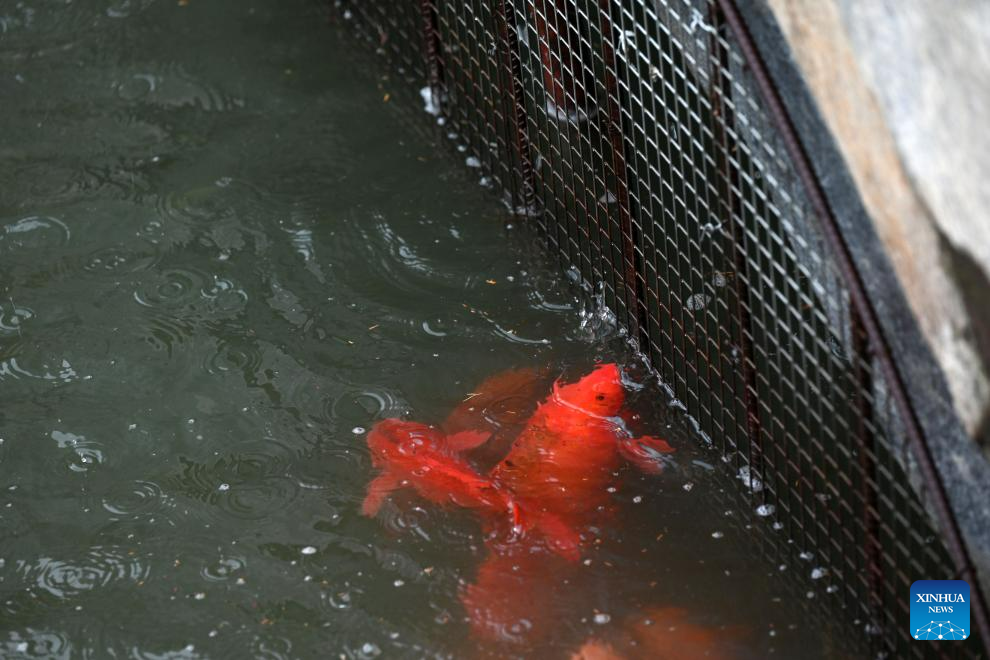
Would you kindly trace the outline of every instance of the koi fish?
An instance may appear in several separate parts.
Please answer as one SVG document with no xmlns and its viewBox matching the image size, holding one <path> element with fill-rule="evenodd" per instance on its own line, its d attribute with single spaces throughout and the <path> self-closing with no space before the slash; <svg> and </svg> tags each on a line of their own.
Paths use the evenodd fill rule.
<svg viewBox="0 0 990 660">
<path fill-rule="evenodd" d="M 381 471 L 369 484 L 367 494 L 362 505 L 362 514 L 371 517 L 375 516 L 388 496 L 397 489 L 408 487 L 425 499 L 439 505 L 451 504 L 465 508 L 478 510 L 486 515 L 486 526 L 494 529 L 506 514 L 511 523 L 511 536 L 535 533 L 553 551 L 569 558 L 577 559 L 578 536 L 552 514 L 528 506 L 491 479 L 480 474 L 459 455 L 487 440 L 490 434 L 486 432 L 466 430 L 447 436 L 437 429 L 423 424 L 395 419 L 386 419 L 377 423 L 368 434 L 367 440 L 373 463 Z"/>
<path fill-rule="evenodd" d="M 649 436 L 633 437 L 621 416 L 625 395 L 619 368 L 612 363 L 601 365 L 575 383 L 563 385 L 555 382 L 552 395 L 538 407 L 506 456 L 492 471 L 492 478 L 517 496 L 540 503 L 542 508 L 566 519 L 590 519 L 598 508 L 608 501 L 607 489 L 623 457 L 645 472 L 655 474 L 662 471 L 661 456 L 674 451 L 666 441 Z"/>
<path fill-rule="evenodd" d="M 615 364 L 603 364 L 573 384 L 554 384 L 551 396 L 539 405 L 503 460 L 490 472 L 494 482 L 518 498 L 537 504 L 539 513 L 564 524 L 544 529 L 544 533 L 559 545 L 607 519 L 610 484 L 623 457 L 647 473 L 662 472 L 661 456 L 674 451 L 665 440 L 648 436 L 633 437 L 621 416 L 625 397 L 620 371 Z M 498 641 L 519 642 L 519 629 L 536 638 L 545 632 L 548 623 L 555 619 L 554 600 L 546 597 L 571 580 L 554 577 L 566 573 L 566 568 L 540 553 L 527 550 L 516 546 L 490 545 L 490 555 L 480 567 L 475 581 L 462 589 L 461 598 L 476 636 Z M 555 553 L 573 561 L 578 553 Z"/>
</svg>

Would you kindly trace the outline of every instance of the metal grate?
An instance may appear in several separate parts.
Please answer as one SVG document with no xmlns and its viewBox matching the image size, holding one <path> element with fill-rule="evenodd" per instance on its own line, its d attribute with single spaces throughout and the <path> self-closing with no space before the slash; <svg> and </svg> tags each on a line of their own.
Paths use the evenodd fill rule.
<svg viewBox="0 0 990 660">
<path fill-rule="evenodd" d="M 811 550 L 839 588 L 826 595 L 826 606 L 859 623 L 874 651 L 900 658 L 977 653 L 978 641 L 940 646 L 915 642 L 908 636 L 909 587 L 916 578 L 953 576 L 969 564 L 946 506 L 928 511 L 921 501 L 940 502 L 940 487 L 871 309 L 821 194 L 732 2 L 722 0 L 424 0 L 418 3 L 363 0 L 339 5 L 423 91 L 424 102 L 486 184 L 503 193 L 513 209 L 538 225 L 552 250 L 594 286 L 702 430 L 749 480 L 752 503 L 773 506 L 787 533 L 764 535 L 776 554 Z M 903 466 L 916 460 L 928 479 L 912 484 Z M 936 532 L 932 516 L 951 521 Z"/>
</svg>

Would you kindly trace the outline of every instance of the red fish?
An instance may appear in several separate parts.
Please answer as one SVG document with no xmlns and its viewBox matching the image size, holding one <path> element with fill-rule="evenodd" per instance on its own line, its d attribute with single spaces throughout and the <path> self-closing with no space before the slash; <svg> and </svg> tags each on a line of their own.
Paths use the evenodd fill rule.
<svg viewBox="0 0 990 660">
<path fill-rule="evenodd" d="M 437 429 L 423 424 L 395 419 L 387 419 L 375 424 L 367 438 L 373 464 L 382 471 L 370 482 L 361 512 L 370 517 L 376 515 L 387 496 L 398 488 L 409 487 L 426 500 L 440 505 L 451 504 L 485 513 L 486 526 L 496 529 L 507 516 L 511 523 L 511 535 L 530 534 L 540 539 L 554 552 L 575 559 L 578 542 L 576 534 L 552 514 L 528 507 L 506 489 L 497 485 L 493 480 L 478 473 L 458 453 L 468 450 L 485 441 L 489 436 L 488 432 L 464 431 L 447 436 Z"/>
<path fill-rule="evenodd" d="M 382 471 L 371 483 L 362 510 L 373 517 L 390 492 L 407 486 L 432 503 L 455 505 L 479 511 L 486 529 L 489 556 L 479 569 L 477 580 L 461 593 L 476 635 L 490 639 L 514 641 L 543 634 L 555 615 L 554 608 L 561 584 L 568 584 L 583 543 L 581 534 L 607 520 L 609 486 L 623 457 L 651 474 L 662 471 L 661 455 L 674 451 L 665 441 L 647 436 L 634 438 L 622 417 L 625 394 L 618 366 L 605 363 L 573 384 L 554 384 L 552 394 L 535 408 L 504 458 L 485 476 L 462 456 L 504 429 L 485 414 L 509 392 L 528 392 L 540 376 L 532 370 L 516 370 L 488 379 L 468 402 L 453 411 L 441 430 L 421 424 L 391 419 L 379 422 L 367 436 L 374 465 Z M 510 408 L 528 412 L 533 406 L 524 401 Z M 511 533 L 500 533 L 507 518 Z"/>
<path fill-rule="evenodd" d="M 535 504 L 540 512 L 565 525 L 543 530 L 546 535 L 561 534 L 559 543 L 608 519 L 609 488 L 622 457 L 650 474 L 662 471 L 661 455 L 674 451 L 664 440 L 647 436 L 634 438 L 621 417 L 625 396 L 620 372 L 616 364 L 603 364 L 575 383 L 564 385 L 554 384 L 552 395 L 537 407 L 505 458 L 492 470 L 493 481 L 519 498 Z M 553 559 L 519 546 L 490 545 L 491 555 L 479 569 L 477 580 L 462 591 L 462 600 L 477 636 L 500 641 L 518 641 L 519 622 L 525 622 L 525 632 L 533 638 L 543 634 L 556 615 L 550 604 L 533 595 L 554 593 L 565 581 L 552 576 L 564 570 Z M 576 554 L 556 553 L 571 559 Z"/>
<path fill-rule="evenodd" d="M 552 395 L 537 408 L 507 455 L 492 471 L 492 478 L 519 497 L 539 502 L 543 509 L 576 522 L 595 518 L 597 509 L 608 501 L 607 489 L 622 457 L 648 473 L 662 472 L 661 455 L 674 451 L 666 441 L 649 436 L 633 437 L 621 417 L 625 396 L 620 372 L 616 364 L 602 364 L 575 383 L 564 385 L 554 384 Z"/>
<path fill-rule="evenodd" d="M 485 441 L 488 437 L 487 433 L 467 431 L 445 437 L 438 429 L 422 424 L 395 419 L 386 419 L 376 424 L 369 433 L 367 440 L 373 464 L 382 471 L 368 486 L 368 492 L 362 506 L 364 515 L 375 516 L 389 493 L 404 486 L 410 487 L 427 500 L 439 504 L 452 503 L 463 507 L 513 513 L 515 509 L 515 503 L 504 490 L 496 487 L 492 481 L 476 473 L 467 462 L 457 456 L 457 452 L 469 449 Z"/>
</svg>

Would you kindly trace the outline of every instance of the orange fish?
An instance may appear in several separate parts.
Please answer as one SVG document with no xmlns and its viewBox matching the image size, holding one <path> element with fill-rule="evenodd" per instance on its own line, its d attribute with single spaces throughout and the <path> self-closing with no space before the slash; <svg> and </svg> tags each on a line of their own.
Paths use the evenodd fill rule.
<svg viewBox="0 0 990 660">
<path fill-rule="evenodd" d="M 647 436 L 633 437 L 621 416 L 626 395 L 617 365 L 604 363 L 575 383 L 564 385 L 555 382 L 551 396 L 537 407 L 505 458 L 491 471 L 492 480 L 519 499 L 534 503 L 540 513 L 565 526 L 543 527 L 543 533 L 558 546 L 608 518 L 609 488 L 622 457 L 648 473 L 662 472 L 661 456 L 674 450 L 663 440 Z M 489 544 L 490 556 L 480 568 L 476 580 L 462 590 L 462 600 L 477 636 L 500 641 L 518 641 L 522 636 L 540 637 L 557 615 L 547 597 L 571 580 L 555 577 L 567 570 L 556 560 L 518 542 L 512 545 Z M 573 559 L 577 553 L 555 553 Z"/>
<path fill-rule="evenodd" d="M 367 494 L 362 505 L 362 513 L 370 517 L 375 516 L 390 493 L 404 487 L 411 488 L 424 499 L 440 505 L 451 504 L 480 511 L 486 515 L 486 526 L 495 529 L 506 516 L 511 522 L 511 536 L 532 533 L 553 551 L 569 558 L 577 559 L 578 536 L 552 514 L 528 507 L 508 491 L 479 473 L 458 454 L 472 448 L 489 438 L 489 432 L 463 431 L 447 436 L 437 429 L 423 424 L 395 419 L 386 419 L 377 423 L 369 433 L 367 440 L 374 465 L 382 471 L 369 484 Z"/>
<path fill-rule="evenodd" d="M 661 456 L 674 451 L 665 440 L 648 436 L 633 437 L 621 416 L 625 395 L 619 369 L 614 363 L 600 365 L 575 383 L 563 385 L 555 382 L 552 395 L 538 407 L 504 459 L 493 469 L 492 478 L 519 497 L 538 502 L 542 509 L 577 523 L 593 520 L 609 498 L 607 490 L 623 457 L 647 473 L 660 473 L 663 467 Z"/>
</svg>

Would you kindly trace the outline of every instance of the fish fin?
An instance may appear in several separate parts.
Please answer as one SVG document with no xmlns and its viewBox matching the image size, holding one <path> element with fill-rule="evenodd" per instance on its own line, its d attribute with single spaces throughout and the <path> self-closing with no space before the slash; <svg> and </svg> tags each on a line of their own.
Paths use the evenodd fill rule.
<svg viewBox="0 0 990 660">
<path fill-rule="evenodd" d="M 501 424 L 513 421 L 521 422 L 528 418 L 536 407 L 537 397 L 544 374 L 544 370 L 528 367 L 504 371 L 489 377 L 477 385 L 467 396 L 450 414 L 441 426 L 448 434 L 475 428 L 486 423 L 486 411 L 493 412 Z"/>
<path fill-rule="evenodd" d="M 663 472 L 663 463 L 660 455 L 672 453 L 675 451 L 665 440 L 649 436 L 619 440 L 618 448 L 622 456 L 646 473 L 657 474 Z"/>
<path fill-rule="evenodd" d="M 459 432 L 446 436 L 446 444 L 449 449 L 455 452 L 461 452 L 470 450 L 480 446 L 489 440 L 492 435 L 490 431 L 464 430 Z"/>
<path fill-rule="evenodd" d="M 580 558 L 580 537 L 577 531 L 558 516 L 544 511 L 530 510 L 520 507 L 516 513 L 516 519 L 520 527 L 531 530 L 542 536 L 547 546 L 553 553 L 573 562 Z"/>
<path fill-rule="evenodd" d="M 362 504 L 362 514 L 368 517 L 373 517 L 377 514 L 385 500 L 391 492 L 395 490 L 400 486 L 401 480 L 395 475 L 388 471 L 384 471 L 372 480 L 368 485 L 367 494 Z"/>
</svg>

